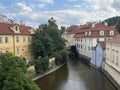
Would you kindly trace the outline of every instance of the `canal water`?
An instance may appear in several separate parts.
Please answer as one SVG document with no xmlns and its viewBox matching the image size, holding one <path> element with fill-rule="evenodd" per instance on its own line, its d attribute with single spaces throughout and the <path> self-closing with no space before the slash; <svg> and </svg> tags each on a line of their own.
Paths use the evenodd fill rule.
<svg viewBox="0 0 120 90">
<path fill-rule="evenodd" d="M 68 65 L 66 65 L 54 72 L 46 76 L 35 81 L 40 87 L 43 90 L 116 90 L 116 89 L 104 75 L 98 70 L 88 65 L 87 65 L 79 60 L 69 60 L 67 64 Z"/>
</svg>

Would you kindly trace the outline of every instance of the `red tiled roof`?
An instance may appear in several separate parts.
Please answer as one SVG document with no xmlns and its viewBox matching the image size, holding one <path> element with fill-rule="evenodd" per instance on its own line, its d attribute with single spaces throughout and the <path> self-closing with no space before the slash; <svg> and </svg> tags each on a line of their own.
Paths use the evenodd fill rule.
<svg viewBox="0 0 120 90">
<path fill-rule="evenodd" d="M 107 26 L 101 23 L 99 23 L 94 26 L 96 27 L 90 28 L 92 29 L 88 31 L 100 30 L 103 31 L 107 30 L 108 31 L 113 30 L 117 30 L 115 28 L 111 26 Z"/>
<path fill-rule="evenodd" d="M 82 33 L 80 34 L 76 34 L 75 33 L 74 38 L 84 38 L 86 36 Z"/>
<path fill-rule="evenodd" d="M 116 36 L 107 42 L 118 44 L 120 44 L 120 34 Z"/>
<path fill-rule="evenodd" d="M 103 50 L 107 49 L 106 48 L 106 45 L 104 41 L 99 41 L 99 43 Z"/>
<path fill-rule="evenodd" d="M 21 25 L 15 24 L 10 24 L 4 23 L 0 23 L 0 35 L 5 35 L 18 34 L 25 35 L 29 35 L 31 33 L 27 30 L 32 29 L 34 29 L 32 27 L 28 26 Z M 20 33 L 14 33 L 14 31 L 13 31 L 9 28 L 15 25 L 18 25 L 20 29 Z"/>
<path fill-rule="evenodd" d="M 11 24 L 0 23 L 0 34 L 11 34 L 15 33 L 11 30 L 10 31 L 10 27 L 13 25 Z"/>
</svg>

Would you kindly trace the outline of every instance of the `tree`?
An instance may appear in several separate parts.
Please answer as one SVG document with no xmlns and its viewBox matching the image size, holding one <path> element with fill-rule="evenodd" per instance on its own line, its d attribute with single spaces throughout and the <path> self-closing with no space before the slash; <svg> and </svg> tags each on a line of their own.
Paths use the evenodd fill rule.
<svg viewBox="0 0 120 90">
<path fill-rule="evenodd" d="M 11 53 L 7 52 L 9 53 L 2 54 L 0 57 L 0 63 L 1 61 L 0 68 L 0 86 L 1 90 L 40 90 L 35 83 L 31 80 L 29 76 L 26 75 L 26 69 L 27 65 L 25 61 L 23 60 L 22 59 L 22 58 L 15 56 Z"/>
<path fill-rule="evenodd" d="M 45 57 L 43 56 L 49 55 L 47 56 L 51 56 L 52 53 L 60 50 L 63 50 L 65 46 L 65 40 L 61 37 L 61 33 L 59 29 L 58 28 L 57 23 L 56 25 L 56 20 L 53 19 L 55 18 L 52 18 L 48 20 L 48 24 L 39 25 L 39 27 L 36 31 L 36 33 L 33 39 L 33 49 L 36 55 L 36 59 L 37 58 L 40 56 Z M 41 28 L 42 26 L 42 30 Z"/>
<path fill-rule="evenodd" d="M 118 31 L 120 34 L 120 20 L 119 20 L 115 27 Z"/>
</svg>

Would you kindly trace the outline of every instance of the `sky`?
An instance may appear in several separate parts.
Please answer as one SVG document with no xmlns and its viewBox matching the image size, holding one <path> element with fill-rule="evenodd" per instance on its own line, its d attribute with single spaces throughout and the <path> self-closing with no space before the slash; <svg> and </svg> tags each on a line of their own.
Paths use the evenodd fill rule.
<svg viewBox="0 0 120 90">
<path fill-rule="evenodd" d="M 31 27 L 37 28 L 38 25 L 47 23 L 48 19 L 50 19 L 52 16 L 56 21 L 56 22 L 59 27 L 61 26 L 78 25 L 84 24 L 87 22 L 96 21 L 100 21 L 105 19 L 108 18 L 115 16 L 120 16 L 120 0 L 0 0 L 0 13 L 7 16 L 7 17 L 11 19 L 15 18 L 16 21 L 19 22 L 22 20 L 24 20 L 25 24 L 28 25 L 33 26 Z"/>
</svg>

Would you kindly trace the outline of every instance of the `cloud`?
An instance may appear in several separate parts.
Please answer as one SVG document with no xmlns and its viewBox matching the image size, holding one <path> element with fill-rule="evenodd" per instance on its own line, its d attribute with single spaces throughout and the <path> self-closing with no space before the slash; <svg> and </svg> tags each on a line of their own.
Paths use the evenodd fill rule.
<svg viewBox="0 0 120 90">
<path fill-rule="evenodd" d="M 114 0 L 114 3 L 113 1 L 112 5 L 116 10 L 120 11 L 120 0 Z"/>
<path fill-rule="evenodd" d="M 54 2 L 54 0 L 37 0 L 41 2 L 53 4 Z"/>
<path fill-rule="evenodd" d="M 18 2 L 14 4 L 13 3 L 12 7 L 17 10 L 24 13 L 25 12 L 31 12 L 33 10 L 31 8 L 25 5 L 26 4 L 22 2 Z"/>
<path fill-rule="evenodd" d="M 41 8 L 43 8 L 47 5 L 45 4 L 40 4 L 38 6 Z"/>
<path fill-rule="evenodd" d="M 80 0 L 69 0 L 67 1 L 72 2 L 78 1 Z"/>
</svg>

